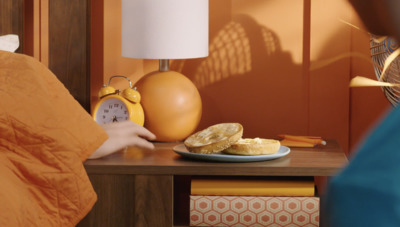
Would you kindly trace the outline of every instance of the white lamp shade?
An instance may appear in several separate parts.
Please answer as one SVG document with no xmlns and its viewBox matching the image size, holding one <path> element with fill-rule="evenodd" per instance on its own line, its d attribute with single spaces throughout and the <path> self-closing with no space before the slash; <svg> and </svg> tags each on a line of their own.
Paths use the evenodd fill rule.
<svg viewBox="0 0 400 227">
<path fill-rule="evenodd" d="M 208 56 L 208 0 L 122 0 L 122 56 L 131 58 L 154 59 L 180 59 L 204 57 Z"/>
</svg>

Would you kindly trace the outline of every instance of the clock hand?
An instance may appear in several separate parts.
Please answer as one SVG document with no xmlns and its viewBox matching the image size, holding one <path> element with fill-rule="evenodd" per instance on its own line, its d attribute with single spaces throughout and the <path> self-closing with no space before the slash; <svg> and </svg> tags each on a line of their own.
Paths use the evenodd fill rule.
<svg viewBox="0 0 400 227">
<path fill-rule="evenodd" d="M 119 119 L 124 119 L 124 117 L 119 117 L 114 115 L 112 118 L 112 122 L 119 122 L 118 118 Z"/>
</svg>

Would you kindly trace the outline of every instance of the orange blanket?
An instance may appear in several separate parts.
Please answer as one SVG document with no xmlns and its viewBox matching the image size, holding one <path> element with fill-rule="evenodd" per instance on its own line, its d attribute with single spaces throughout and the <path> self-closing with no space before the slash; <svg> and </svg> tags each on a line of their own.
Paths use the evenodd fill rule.
<svg viewBox="0 0 400 227">
<path fill-rule="evenodd" d="M 90 116 L 73 98 L 68 91 L 48 69 L 36 60 L 24 55 L 0 51 L 0 216 L 0 226 L 74 226 L 90 211 L 97 198 L 86 173 L 82 163 L 92 152 L 104 142 L 107 136 L 100 126 L 95 123 Z"/>
</svg>

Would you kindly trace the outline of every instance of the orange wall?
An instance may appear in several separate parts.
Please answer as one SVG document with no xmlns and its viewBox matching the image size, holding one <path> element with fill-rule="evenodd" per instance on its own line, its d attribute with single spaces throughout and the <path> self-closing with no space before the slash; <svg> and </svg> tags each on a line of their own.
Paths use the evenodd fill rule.
<svg viewBox="0 0 400 227">
<path fill-rule="evenodd" d="M 326 138 L 333 138 L 337 139 L 343 148 L 347 151 L 349 132 L 349 90 L 348 85 L 350 78 L 350 59 L 346 58 L 320 68 L 315 68 L 317 64 L 341 54 L 350 52 L 350 27 L 340 21 L 351 21 L 353 14 L 349 5 L 345 0 L 339 1 L 312 1 L 311 9 L 310 56 L 310 61 L 309 82 L 308 88 L 309 100 L 309 132 L 313 135 L 320 135 Z"/>
<path fill-rule="evenodd" d="M 210 2 L 210 39 L 209 57 L 198 59 L 172 61 L 171 68 L 180 71 L 193 81 L 200 91 L 203 101 L 203 116 L 199 129 L 218 122 L 237 121 L 245 126 L 244 137 L 274 137 L 278 134 L 285 133 L 316 135 L 337 139 L 347 153 L 353 151 L 390 107 L 380 88 L 349 88 L 348 83 L 353 76 L 360 75 L 375 79 L 375 75 L 370 62 L 358 57 L 344 57 L 327 65 L 321 66 L 327 60 L 352 52 L 369 57 L 369 35 L 365 30 L 357 16 L 346 0 L 311 1 L 275 0 L 219 0 Z M 97 93 L 102 84 L 112 75 L 127 75 L 135 82 L 143 75 L 158 68 L 158 62 L 154 60 L 130 59 L 121 57 L 121 18 L 121 2 L 117 0 L 92 1 L 91 52 L 91 99 L 93 105 L 97 100 Z M 31 9 L 25 9 L 32 31 L 28 41 L 32 44 L 27 52 L 44 63 L 48 64 L 48 0 L 28 0 Z M 115 80 L 112 85 L 118 88 L 123 88 L 128 85 L 122 80 Z M 357 30 L 345 22 L 361 27 Z"/>
<path fill-rule="evenodd" d="M 368 36 L 365 32 L 357 31 L 342 21 L 359 24 L 358 18 L 346 0 L 315 1 L 307 0 L 302 1 L 284 0 L 219 0 L 210 2 L 210 20 L 209 57 L 198 59 L 172 61 L 171 68 L 181 72 L 193 81 L 199 89 L 203 102 L 203 116 L 198 129 L 220 122 L 239 122 L 244 125 L 244 137 L 274 137 L 278 134 L 287 133 L 306 135 L 319 135 L 324 137 L 337 139 L 346 152 L 351 151 L 366 131 L 388 106 L 379 89 L 349 89 L 348 84 L 351 78 L 357 73 L 373 76 L 372 68 L 368 62 L 354 58 L 343 58 L 323 67 L 313 68 L 326 60 L 353 50 L 369 56 Z M 117 74 L 129 76 L 135 82 L 143 75 L 158 68 L 158 62 L 154 60 L 129 59 L 121 57 L 121 36 L 120 1 L 104 0 L 104 37 L 103 76 L 97 75 L 98 80 L 108 81 L 109 77 Z M 127 87 L 126 81 L 113 81 L 113 85 L 118 88 Z M 93 89 L 93 100 L 97 94 L 99 83 Z M 373 100 L 365 98 L 373 95 Z"/>
<path fill-rule="evenodd" d="M 363 140 L 368 135 L 375 125 L 379 123 L 379 122 L 392 107 L 382 91 L 380 87 L 374 87 L 372 88 L 354 88 L 350 90 L 350 135 L 349 142 L 351 151 L 356 149 Z M 353 24 L 361 27 L 361 29 L 352 29 L 352 50 L 367 56 L 371 55 L 370 54 L 369 44 L 369 35 L 366 31 L 357 17 Z M 360 76 L 364 76 L 376 80 L 376 77 L 371 62 L 365 60 L 360 58 L 352 58 L 352 62 L 351 73 L 352 77 L 359 75 Z"/>
</svg>

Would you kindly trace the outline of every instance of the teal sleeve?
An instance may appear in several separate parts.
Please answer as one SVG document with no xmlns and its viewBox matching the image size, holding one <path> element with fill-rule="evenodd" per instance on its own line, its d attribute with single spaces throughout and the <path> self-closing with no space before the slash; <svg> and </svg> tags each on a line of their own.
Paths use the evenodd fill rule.
<svg viewBox="0 0 400 227">
<path fill-rule="evenodd" d="M 351 158 L 348 166 L 330 181 L 323 207 L 323 212 L 324 226 L 339 227 L 400 227 L 400 108 L 396 108 L 384 118 L 382 122 L 375 128 L 355 155 Z"/>
</svg>

